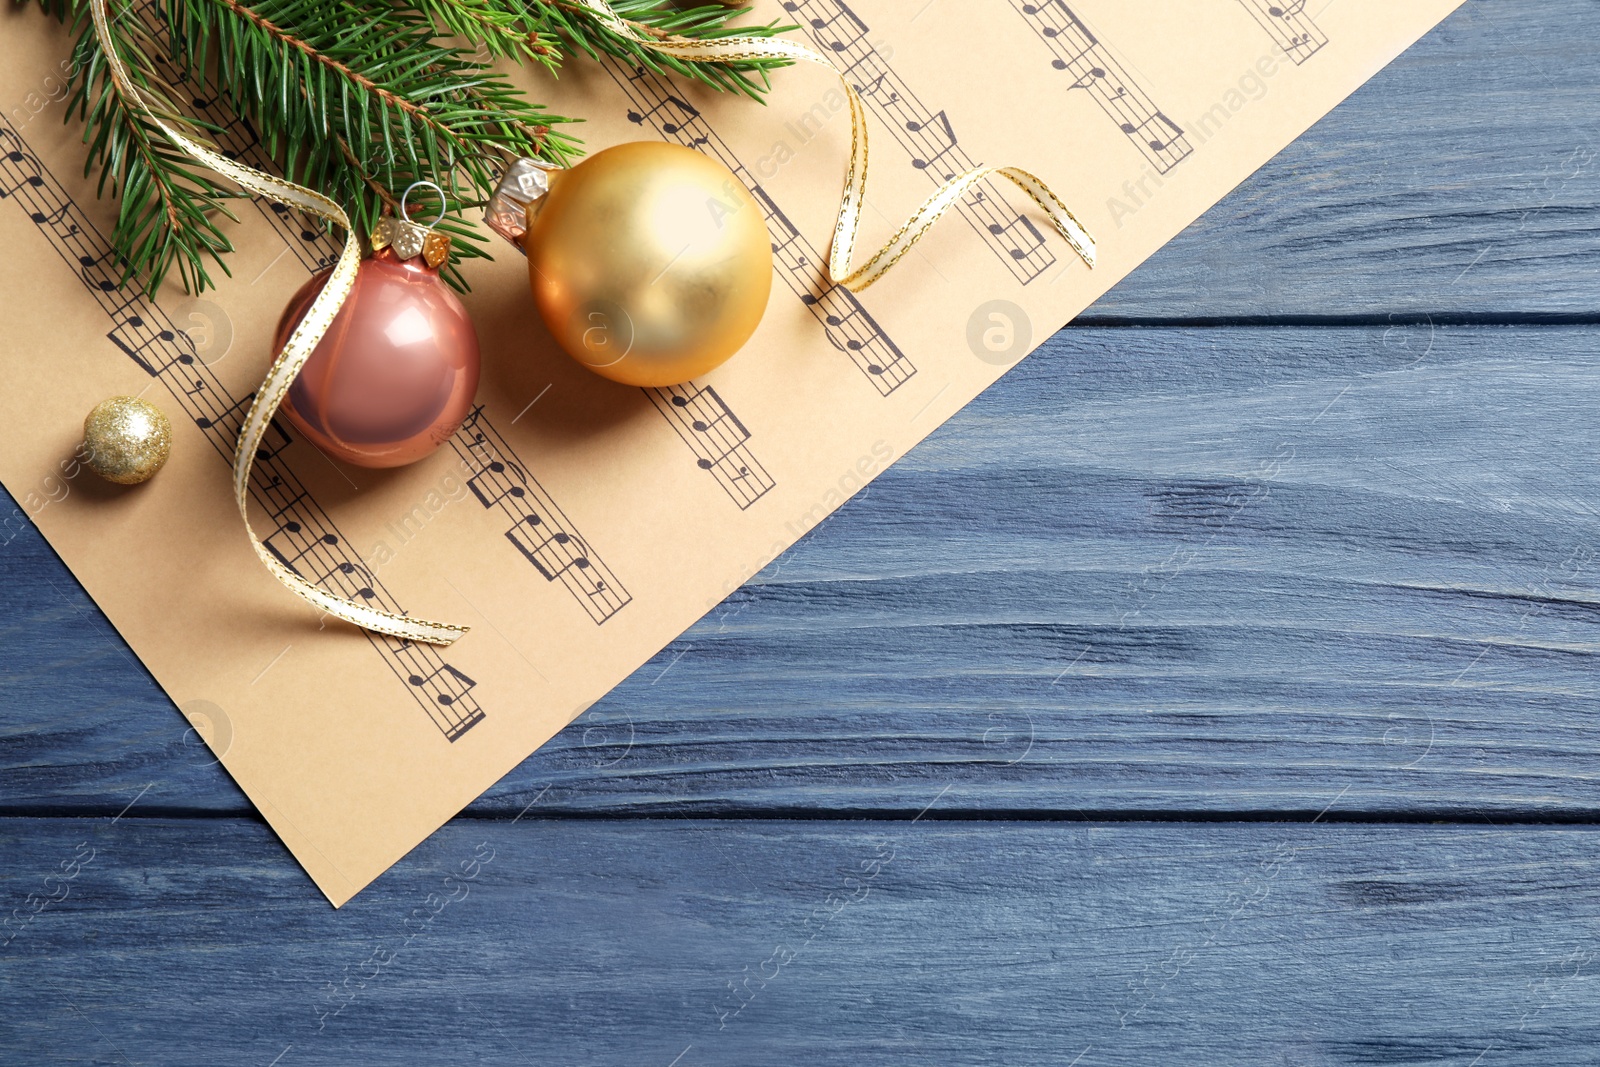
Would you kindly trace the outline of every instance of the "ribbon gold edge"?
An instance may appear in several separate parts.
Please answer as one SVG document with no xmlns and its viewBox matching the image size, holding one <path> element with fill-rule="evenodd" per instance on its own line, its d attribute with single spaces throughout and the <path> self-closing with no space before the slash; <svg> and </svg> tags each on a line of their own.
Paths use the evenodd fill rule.
<svg viewBox="0 0 1600 1067">
<path fill-rule="evenodd" d="M 468 627 L 411 618 L 355 604 L 311 585 L 272 554 L 256 534 L 249 518 L 249 480 L 257 449 L 292 382 L 320 342 L 351 291 L 360 260 L 360 248 L 349 217 L 338 204 L 315 191 L 236 163 L 167 124 L 147 102 L 129 77 L 107 29 L 107 0 L 91 0 L 91 13 L 102 53 L 121 92 L 180 149 L 246 190 L 336 224 L 346 233 L 342 251 L 328 280 L 271 365 L 242 422 L 232 467 L 235 498 L 255 555 L 286 588 L 325 613 L 376 633 L 437 645 L 449 645 L 469 631 Z M 615 33 L 647 48 L 690 62 L 726 62 L 759 59 L 785 59 L 822 66 L 836 74 L 848 97 L 852 123 L 852 145 L 829 258 L 830 281 L 855 292 L 863 291 L 892 269 L 972 186 L 990 177 L 1003 177 L 1025 192 L 1089 268 L 1094 268 L 1097 252 L 1095 240 L 1048 185 L 1027 171 L 1011 166 L 978 167 L 951 179 L 930 195 L 876 253 L 852 271 L 867 183 L 869 143 L 865 111 L 857 91 L 831 59 L 809 47 L 789 40 L 734 36 L 701 42 L 685 39 L 653 40 L 638 33 L 603 0 L 576 0 Z"/>
<path fill-rule="evenodd" d="M 272 575 L 292 592 L 325 613 L 377 633 L 437 645 L 449 645 L 469 631 L 468 627 L 411 618 L 358 605 L 313 586 L 275 557 L 258 538 L 248 515 L 250 476 L 257 449 L 292 382 L 320 342 L 351 291 L 360 261 L 360 247 L 348 215 L 335 202 L 315 191 L 238 164 L 169 125 L 152 109 L 132 82 L 108 32 L 106 0 L 91 0 L 91 13 L 102 53 L 122 94 L 183 151 L 251 193 L 263 196 L 333 223 L 346 233 L 342 251 L 328 280 L 271 365 L 242 422 L 232 466 L 235 499 L 254 552 Z"/>
<path fill-rule="evenodd" d="M 856 89 L 833 61 L 813 48 L 790 40 L 740 36 L 698 41 L 681 38 L 658 40 L 641 35 L 603 0 L 575 0 L 613 32 L 647 48 L 689 62 L 728 62 L 764 59 L 786 59 L 825 67 L 837 76 L 848 98 L 852 124 L 852 146 L 829 259 L 830 281 L 855 292 L 864 291 L 893 267 L 973 185 L 990 177 L 1001 177 L 1022 189 L 1047 216 L 1056 230 L 1090 269 L 1096 266 L 1096 241 L 1048 185 L 1029 172 L 1013 166 L 982 166 L 950 179 L 923 202 L 900 229 L 860 267 L 851 270 L 866 191 L 869 156 L 869 140 L 865 111 Z"/>
</svg>

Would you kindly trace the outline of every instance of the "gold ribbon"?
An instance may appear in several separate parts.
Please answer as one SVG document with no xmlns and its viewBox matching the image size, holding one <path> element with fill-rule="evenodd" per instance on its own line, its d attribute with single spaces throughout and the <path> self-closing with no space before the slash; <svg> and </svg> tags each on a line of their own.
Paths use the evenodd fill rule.
<svg viewBox="0 0 1600 1067">
<path fill-rule="evenodd" d="M 371 631 L 429 644 L 449 645 L 468 631 L 468 627 L 427 621 L 384 612 L 333 595 L 307 582 L 266 549 L 251 526 L 248 510 L 250 474 L 257 449 L 288 388 L 320 342 L 353 287 L 360 260 L 360 248 L 349 217 L 335 202 L 317 192 L 236 163 L 163 121 L 132 82 L 107 29 L 106 0 L 91 0 L 91 12 L 100 46 L 119 91 L 183 151 L 251 193 L 262 196 L 338 225 L 346 234 L 345 244 L 328 280 L 272 364 L 241 425 L 233 463 L 233 491 L 252 546 L 259 559 L 283 585 L 321 611 Z"/>
<path fill-rule="evenodd" d="M 346 234 L 345 244 L 328 280 L 272 364 L 241 425 L 233 463 L 233 492 L 256 556 L 283 585 L 321 611 L 371 631 L 431 644 L 450 645 L 469 628 L 387 613 L 337 597 L 307 582 L 264 547 L 251 525 L 248 511 L 250 474 L 257 449 L 288 388 L 320 342 L 353 287 L 361 252 L 349 217 L 334 201 L 312 190 L 236 163 L 163 121 L 132 82 L 107 30 L 106 0 L 91 0 L 91 13 L 102 52 L 119 91 L 181 150 L 251 193 L 263 196 L 339 226 Z M 851 270 L 864 201 L 869 154 L 865 110 L 853 86 L 827 56 L 789 40 L 734 36 L 704 41 L 681 38 L 652 39 L 639 33 L 602 0 L 575 0 L 613 32 L 643 46 L 688 62 L 731 62 L 764 59 L 784 59 L 821 65 L 838 76 L 849 100 L 853 143 L 828 264 L 832 282 L 859 293 L 894 266 L 973 185 L 994 175 L 1016 184 L 1046 213 L 1055 228 L 1089 267 L 1095 264 L 1095 241 L 1054 192 L 1034 175 L 1015 167 L 978 167 L 948 181 L 929 197 L 891 238 L 861 266 Z"/>
<path fill-rule="evenodd" d="M 1046 213 L 1055 228 L 1090 268 L 1095 265 L 1096 247 L 1094 239 L 1044 181 L 1017 167 L 978 167 L 952 179 L 938 189 L 876 253 L 861 266 L 851 270 L 866 190 L 868 161 L 868 137 L 864 108 L 854 87 L 829 58 L 807 46 L 783 39 L 735 36 L 702 41 L 680 38 L 655 39 L 639 33 L 603 0 L 575 0 L 614 33 L 650 49 L 684 61 L 698 63 L 782 59 L 821 65 L 837 75 L 848 97 L 852 123 L 852 148 L 829 258 L 831 282 L 859 293 L 893 267 L 971 187 L 990 176 L 1002 177 L 1018 186 Z"/>
</svg>

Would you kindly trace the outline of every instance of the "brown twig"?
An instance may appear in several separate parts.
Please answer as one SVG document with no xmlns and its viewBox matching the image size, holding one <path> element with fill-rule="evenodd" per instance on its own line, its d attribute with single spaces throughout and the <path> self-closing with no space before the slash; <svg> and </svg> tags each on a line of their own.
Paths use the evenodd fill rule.
<svg viewBox="0 0 1600 1067">
<path fill-rule="evenodd" d="M 278 41 L 299 51 L 314 62 L 378 97 L 388 104 L 414 117 L 446 139 L 459 143 L 460 138 L 449 126 L 442 123 L 425 107 L 415 103 L 387 89 L 335 59 L 324 54 L 304 40 L 288 32 L 237 0 L 211 0 L 239 17 L 250 22 Z"/>
<path fill-rule="evenodd" d="M 180 220 L 174 197 L 151 143 L 148 130 L 139 118 L 146 114 L 145 93 L 138 88 L 126 85 L 118 74 L 117 69 L 96 40 L 96 50 L 100 51 L 105 62 L 107 84 L 119 102 L 121 110 L 144 164 L 156 180 L 152 183 L 157 190 L 169 228 L 175 230 L 180 229 Z M 114 49 L 116 45 L 113 40 L 111 44 Z"/>
<path fill-rule="evenodd" d="M 340 150 L 347 163 L 360 175 L 362 180 L 383 202 L 386 207 L 392 211 L 398 208 L 399 203 L 388 189 L 369 175 L 364 165 L 356 156 L 342 135 L 335 134 L 335 139 Z"/>
</svg>

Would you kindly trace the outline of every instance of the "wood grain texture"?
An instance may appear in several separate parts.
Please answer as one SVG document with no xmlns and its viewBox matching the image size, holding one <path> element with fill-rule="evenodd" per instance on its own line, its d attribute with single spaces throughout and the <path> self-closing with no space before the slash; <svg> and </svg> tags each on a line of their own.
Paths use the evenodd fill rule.
<svg viewBox="0 0 1600 1067">
<path fill-rule="evenodd" d="M 1468 2 L 1090 309 L 1082 321 L 1171 319 L 1382 318 L 1397 313 L 1490 320 L 1511 315 L 1594 316 L 1600 304 L 1600 64 L 1594 61 L 1593 42 L 1600 38 L 1600 6 L 1589 0 Z M 1085 212 L 1092 225 L 1110 213 Z"/>
<path fill-rule="evenodd" d="M 557 811 L 702 814 L 916 811 L 932 782 L 959 782 L 955 803 L 973 813 L 1079 818 L 1145 812 L 1315 812 L 1319 795 L 1352 785 L 1342 810 L 1405 817 L 1465 811 L 1582 820 L 1599 811 L 1600 700 L 1592 683 L 1600 648 L 1600 488 L 1593 411 L 1600 407 L 1600 327 L 1373 329 L 1071 329 L 1063 333 L 473 806 L 475 813 L 514 813 L 547 784 Z M 0 802 L 8 812 L 114 812 L 143 788 L 155 809 L 242 812 L 250 809 L 32 533 L 5 546 L 6 700 L 0 710 Z"/>
<path fill-rule="evenodd" d="M 931 439 L 340 912 L 329 909 L 50 550 L 15 511 L 0 515 L 0 1064 L 638 1063 L 666 1067 L 745 1063 L 1562 1066 L 1596 1061 L 1600 823 L 1600 537 L 1594 412 L 1600 399 L 1600 63 L 1600 6 L 1589 0 L 1471 2 L 1093 308 Z"/>
<path fill-rule="evenodd" d="M 728 1065 L 757 1063 L 1133 1065 L 1356 1064 L 1553 1067 L 1594 1062 L 1600 840 L 1594 828 L 1218 825 L 863 824 L 457 820 L 338 913 L 322 903 L 264 826 L 238 820 L 165 820 L 0 821 L 0 896 L 64 897 L 14 925 L 4 957 L 0 1049 L 27 1050 L 25 1064 L 269 1065 L 560 1064 Z M 77 877 L 45 885 L 46 877 L 77 857 Z"/>
</svg>

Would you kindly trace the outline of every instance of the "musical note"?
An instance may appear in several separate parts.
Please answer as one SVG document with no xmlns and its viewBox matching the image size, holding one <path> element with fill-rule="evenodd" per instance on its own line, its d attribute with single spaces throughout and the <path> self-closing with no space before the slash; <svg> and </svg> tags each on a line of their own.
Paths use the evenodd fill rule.
<svg viewBox="0 0 1600 1067">
<path fill-rule="evenodd" d="M 890 72 L 885 70 L 869 85 L 864 86 L 859 84 L 853 85 L 858 94 L 881 107 L 887 107 L 901 101 L 898 91 L 891 87 L 886 97 L 878 95 L 883 92 L 883 84 L 890 76 Z M 874 59 L 877 53 L 873 53 Z"/>
<path fill-rule="evenodd" d="M 491 508 L 507 497 L 520 500 L 526 496 L 527 475 L 520 467 L 496 460 L 489 463 L 475 475 L 468 479 L 468 487 L 484 508 Z"/>
<path fill-rule="evenodd" d="M 42 172 L 37 159 L 30 154 L 16 149 L 5 154 L 4 159 L 10 165 L 6 170 L 22 172 L 22 177 L 13 184 L 0 188 L 0 199 L 24 187 L 37 189 L 43 186 Z M 32 173 L 27 173 L 26 165 L 31 165 Z"/>
<path fill-rule="evenodd" d="M 647 119 L 654 119 L 657 113 L 671 107 L 676 108 L 678 113 L 676 121 L 669 120 L 660 124 L 661 131 L 670 136 L 676 134 L 682 130 L 686 121 L 700 117 L 699 111 L 682 98 L 674 95 L 669 95 L 655 106 L 643 112 L 629 110 L 626 116 L 631 123 L 642 126 Z"/>
<path fill-rule="evenodd" d="M 1130 123 L 1124 123 L 1120 126 L 1124 133 L 1143 139 L 1153 150 L 1160 151 L 1166 149 L 1176 139 L 1182 137 L 1183 131 L 1162 112 L 1158 111 L 1142 124 L 1137 126 Z M 1152 126 L 1159 135 L 1152 132 Z"/>
<path fill-rule="evenodd" d="M 583 571 L 591 567 L 586 548 L 581 540 L 564 531 L 557 531 L 541 537 L 528 533 L 528 529 L 536 529 L 540 524 L 536 522 L 524 522 L 507 531 L 507 537 L 546 580 L 552 582 L 574 570 Z"/>
<path fill-rule="evenodd" d="M 306 529 L 299 521 L 291 520 L 282 523 L 261 540 L 263 545 L 281 564 L 300 575 L 297 563 L 307 555 L 339 544 L 338 536 L 331 533 L 312 536 L 302 544 L 296 537 Z M 281 547 L 275 542 L 280 537 L 290 542 L 289 551 Z"/>
<path fill-rule="evenodd" d="M 237 415 L 241 421 L 248 406 L 254 399 L 253 393 L 229 406 L 221 412 L 204 415 L 196 416 L 194 420 L 199 429 L 206 430 L 222 426 L 232 421 L 233 416 Z M 224 436 L 231 439 L 237 436 L 237 426 L 233 426 Z"/>
<path fill-rule="evenodd" d="M 913 133 L 921 133 L 928 129 L 930 123 L 943 135 L 945 146 L 936 153 L 925 152 L 924 158 L 912 158 L 912 165 L 918 169 L 927 170 L 933 163 L 957 149 L 957 139 L 949 119 L 944 111 L 940 111 L 931 117 L 930 122 L 910 121 L 905 124 L 907 130 Z M 952 170 L 944 175 L 945 181 L 954 176 Z M 936 138 L 932 144 L 938 145 Z"/>
<path fill-rule="evenodd" d="M 835 329 L 842 327 L 861 311 L 860 305 L 854 305 L 842 315 L 835 312 L 830 312 L 824 315 L 824 321 L 826 325 Z M 845 346 L 849 348 L 848 341 Z"/>
<path fill-rule="evenodd" d="M 820 266 L 827 258 L 814 250 L 760 184 L 750 180 L 749 171 L 723 141 L 700 119 L 696 119 L 693 130 L 683 130 L 674 135 L 680 143 L 689 143 L 690 135 L 705 138 L 706 150 L 739 175 L 761 207 L 768 226 L 777 274 L 818 321 L 824 324 L 835 347 L 850 354 L 852 361 L 881 395 L 887 395 L 915 373 L 915 369 L 849 291 L 834 288 Z M 656 74 L 607 56 L 601 63 L 626 95 L 634 112 L 642 114 L 672 94 L 672 89 Z M 898 375 L 872 375 L 866 370 L 869 362 L 893 363 L 901 370 Z M 819 0 L 796 1 L 793 11 L 820 9 Z M 825 317 L 830 314 L 841 321 L 838 327 L 826 326 Z"/>
<path fill-rule="evenodd" d="M 1265 30 L 1296 65 L 1302 64 L 1326 44 L 1328 39 L 1305 11 L 1305 0 L 1299 0 L 1286 4 L 1273 3 L 1268 0 L 1239 0 L 1258 24 Z"/>
<path fill-rule="evenodd" d="M 30 175 L 37 162 L 24 143 L 0 116 L 0 141 L 18 150 L 0 154 L 0 183 L 7 191 L 26 190 L 14 200 L 78 275 L 84 286 L 110 318 L 109 341 L 167 389 L 174 402 L 205 432 L 222 462 L 231 463 L 238 424 L 253 397 L 237 400 L 195 356 L 191 340 L 173 327 L 159 307 L 139 293 L 115 294 L 120 262 L 97 230 L 83 219 L 56 181 L 41 169 Z M 404 611 L 362 565 L 324 512 L 300 484 L 287 464 L 274 458 L 289 444 L 288 435 L 274 422 L 262 453 L 273 461 L 257 465 L 252 477 L 251 494 L 270 515 L 269 549 L 281 562 L 317 573 L 318 580 L 397 614 Z M 428 646 L 406 648 L 387 636 L 371 635 L 371 644 L 403 680 L 409 673 L 431 678 L 454 702 L 447 706 L 407 685 L 407 690 L 417 694 L 418 704 L 447 739 L 456 740 L 485 716 L 470 692 L 471 680 L 447 671 L 438 650 Z M 137 9 L 145 20 L 161 17 L 154 4 Z M 166 63 L 164 50 L 157 50 L 152 62 Z"/>
<path fill-rule="evenodd" d="M 672 404 L 687 409 L 691 417 L 689 427 L 706 441 L 706 449 L 719 459 L 750 439 L 750 432 L 714 390 L 708 386 L 688 396 L 680 395 L 672 397 Z"/>
<path fill-rule="evenodd" d="M 110 258 L 112 254 L 108 253 L 102 256 L 94 257 L 85 255 L 79 256 L 80 278 L 92 289 L 104 294 L 113 291 L 117 288 L 117 283 L 104 269 L 104 261 Z"/>
<path fill-rule="evenodd" d="M 49 226 L 54 234 L 58 237 L 64 238 L 77 235 L 80 231 L 78 223 L 72 223 L 63 229 L 60 224 L 67 221 L 67 215 L 73 206 L 69 203 L 64 203 L 52 212 L 47 213 L 36 211 L 30 213 L 30 219 L 38 226 Z"/>
<path fill-rule="evenodd" d="M 370 583 L 370 575 L 364 567 L 358 564 L 345 560 L 335 564 L 315 579 L 313 583 L 324 588 L 331 588 L 334 592 L 347 598 L 356 598 L 364 600 L 372 600 L 376 594 Z"/>
<path fill-rule="evenodd" d="M 990 230 L 994 235 L 1002 237 L 1012 236 L 1013 231 L 1020 231 L 1026 235 L 1027 241 L 1011 240 L 1011 254 L 1018 259 L 1025 258 L 1033 249 L 1044 243 L 1045 237 L 1026 215 L 1018 215 L 1009 226 L 997 223 L 991 224 Z M 1024 248 L 1024 243 L 1030 247 Z"/>
<path fill-rule="evenodd" d="M 407 679 L 409 684 L 420 689 L 430 689 L 436 702 L 446 707 L 451 706 L 475 686 L 475 681 L 449 664 L 441 664 L 437 669 L 425 675 L 411 674 Z"/>
<path fill-rule="evenodd" d="M 274 418 L 269 424 L 256 453 L 257 462 L 267 462 L 273 460 L 291 444 L 292 440 L 284 429 L 278 419 Z"/>
<path fill-rule="evenodd" d="M 1052 52 L 1051 67 L 1071 77 L 1066 90 L 1086 92 L 1159 172 L 1166 172 L 1193 152 L 1181 129 L 1167 117 L 1133 81 L 1109 49 L 1065 2 L 1041 5 L 1010 1 Z"/>
</svg>

